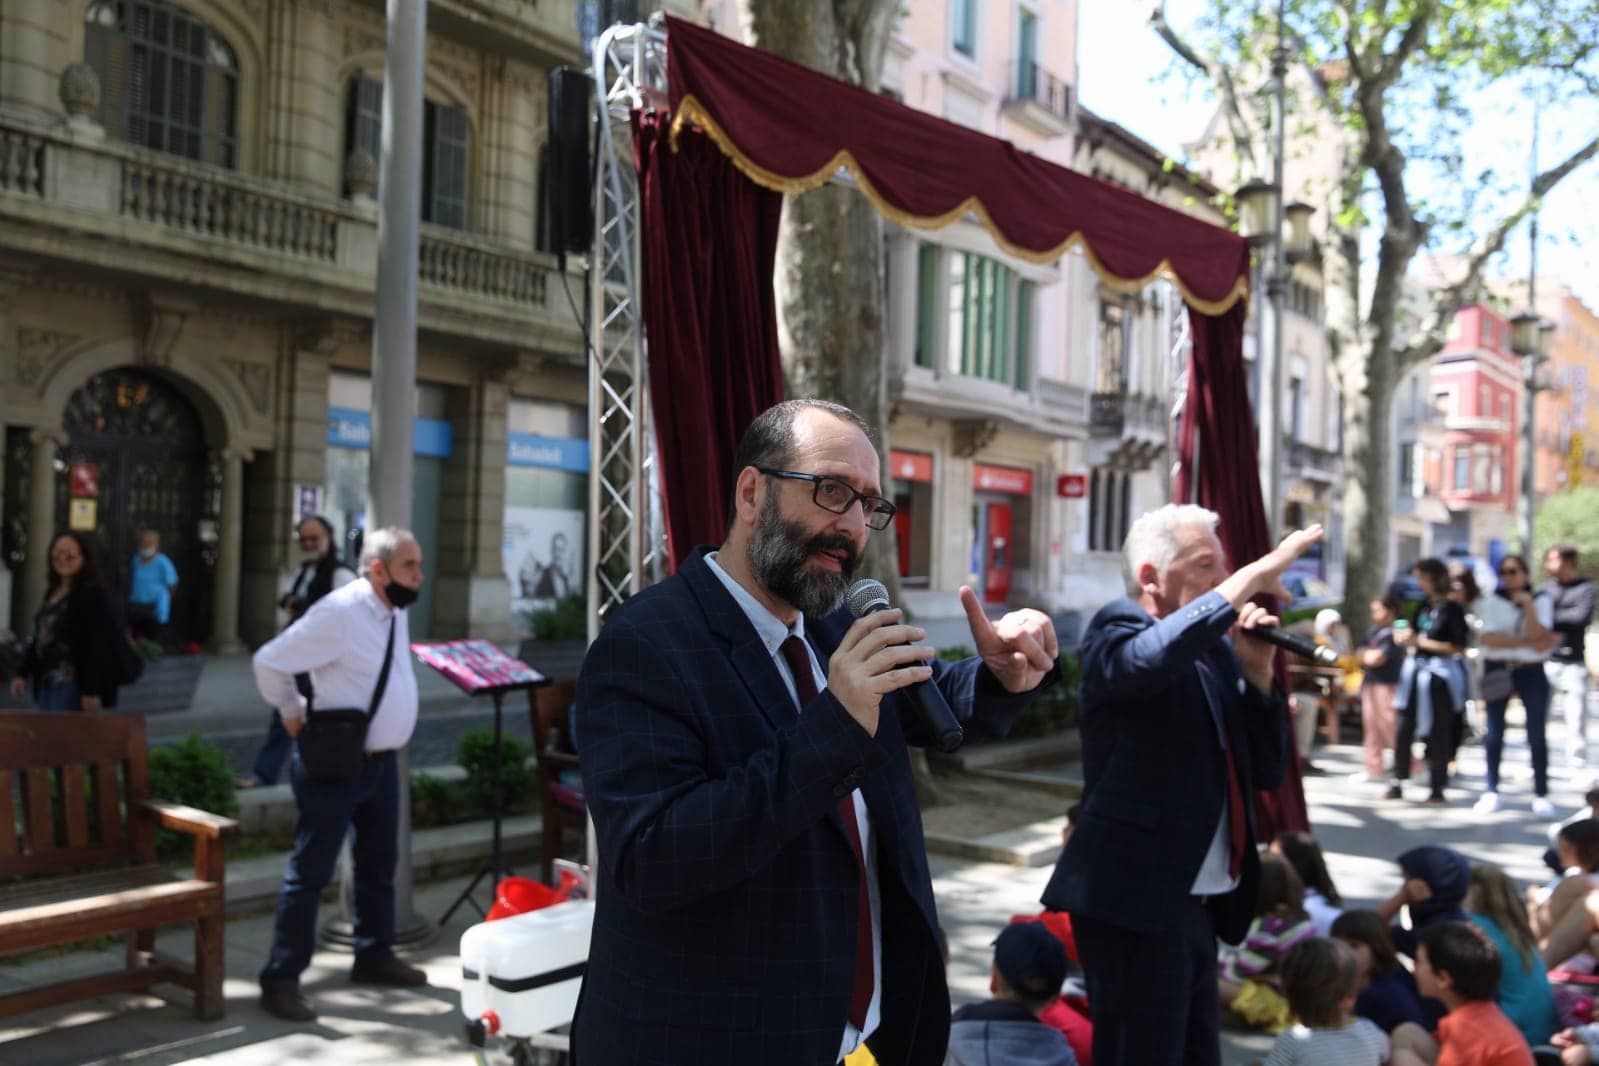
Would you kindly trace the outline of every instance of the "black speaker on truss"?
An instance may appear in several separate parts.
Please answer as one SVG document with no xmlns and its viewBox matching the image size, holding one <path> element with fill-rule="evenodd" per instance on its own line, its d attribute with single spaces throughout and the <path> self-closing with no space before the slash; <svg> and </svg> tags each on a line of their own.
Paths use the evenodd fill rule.
<svg viewBox="0 0 1599 1066">
<path fill-rule="evenodd" d="M 558 253 L 588 250 L 592 239 L 593 192 L 591 175 L 590 148 L 592 79 L 586 71 L 560 66 L 549 72 L 546 155 L 544 161 L 543 248 Z"/>
</svg>

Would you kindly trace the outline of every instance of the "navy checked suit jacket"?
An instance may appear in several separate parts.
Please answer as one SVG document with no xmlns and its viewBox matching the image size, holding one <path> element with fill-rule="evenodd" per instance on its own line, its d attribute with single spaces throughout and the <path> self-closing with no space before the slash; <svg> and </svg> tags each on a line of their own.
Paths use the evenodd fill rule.
<svg viewBox="0 0 1599 1066">
<path fill-rule="evenodd" d="M 1238 614 L 1222 596 L 1212 591 L 1158 622 L 1130 598 L 1116 601 L 1101 609 L 1087 628 L 1082 648 L 1082 693 L 1080 725 L 1085 788 L 1081 816 L 1042 897 L 1045 906 L 1084 915 L 1136 932 L 1164 932 L 1190 891 L 1223 812 L 1228 788 L 1221 730 L 1225 730 L 1238 767 L 1245 796 L 1280 786 L 1286 767 L 1289 719 L 1285 703 L 1243 682 L 1240 667 L 1225 636 Z M 1212 900 L 1211 915 L 1217 934 L 1231 944 L 1241 941 L 1252 918 L 1259 882 L 1252 801 L 1248 805 L 1250 838 L 1238 887 Z"/>
<path fill-rule="evenodd" d="M 857 786 L 865 795 L 878 855 L 882 919 L 882 1023 L 869 1043 L 883 1066 L 942 1063 L 948 1036 L 949 1006 L 921 822 L 906 747 L 923 739 L 908 701 L 886 697 L 876 737 L 869 736 L 826 689 L 800 713 L 752 625 L 698 550 L 670 579 L 630 599 L 607 624 L 585 658 L 577 691 L 577 727 L 585 792 L 599 840 L 598 899 L 588 966 L 574 1022 L 573 1056 L 578 1066 L 727 1063 L 806 1066 L 834 1063 L 843 1034 L 854 965 L 858 905 L 856 861 L 836 807 Z M 1002 735 L 1034 694 L 1009 695 L 976 660 L 935 666 L 935 680 L 968 730 Z M 823 666 L 852 620 L 843 610 L 825 619 L 806 619 L 806 631 Z"/>
</svg>

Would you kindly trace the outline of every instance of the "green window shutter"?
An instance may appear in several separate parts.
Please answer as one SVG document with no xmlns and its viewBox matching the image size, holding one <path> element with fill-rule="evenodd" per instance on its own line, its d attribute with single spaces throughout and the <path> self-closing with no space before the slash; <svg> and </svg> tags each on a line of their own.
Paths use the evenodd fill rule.
<svg viewBox="0 0 1599 1066">
<path fill-rule="evenodd" d="M 1016 332 L 1014 350 L 1014 371 L 1011 383 L 1019 390 L 1030 391 L 1030 357 L 1032 341 L 1032 318 L 1033 286 L 1029 281 L 1017 280 Z"/>
<path fill-rule="evenodd" d="M 939 252 L 936 245 L 924 243 L 920 246 L 918 254 L 918 298 L 915 364 L 932 370 L 935 366 L 936 318 Z"/>
</svg>

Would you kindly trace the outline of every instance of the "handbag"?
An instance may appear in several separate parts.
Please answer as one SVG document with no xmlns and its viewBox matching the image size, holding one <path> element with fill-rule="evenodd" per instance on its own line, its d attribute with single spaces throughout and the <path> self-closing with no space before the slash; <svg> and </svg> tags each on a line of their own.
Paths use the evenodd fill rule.
<svg viewBox="0 0 1599 1066">
<path fill-rule="evenodd" d="M 365 762 L 365 742 L 371 721 L 375 715 L 388 681 L 393 655 L 395 619 L 391 616 L 386 653 L 368 709 L 351 708 L 313 709 L 314 697 L 308 698 L 305 724 L 296 738 L 302 765 L 309 778 L 325 781 L 350 780 L 360 776 Z"/>
<path fill-rule="evenodd" d="M 1492 703 L 1508 699 L 1514 690 L 1510 669 L 1501 668 L 1488 670 L 1483 673 L 1480 683 L 1480 696 L 1486 702 Z"/>
</svg>

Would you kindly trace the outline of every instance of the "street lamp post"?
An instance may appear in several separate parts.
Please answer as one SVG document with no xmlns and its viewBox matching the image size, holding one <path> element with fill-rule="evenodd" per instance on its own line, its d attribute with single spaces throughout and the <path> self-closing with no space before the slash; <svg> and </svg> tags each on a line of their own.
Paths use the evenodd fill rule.
<svg viewBox="0 0 1599 1066">
<path fill-rule="evenodd" d="M 1530 559 L 1533 554 L 1533 521 L 1535 506 L 1535 450 L 1536 446 L 1535 421 L 1536 397 L 1541 388 L 1538 382 L 1538 369 L 1548 357 L 1548 342 L 1555 325 L 1541 317 L 1534 307 L 1530 306 L 1512 317 L 1512 350 L 1522 358 L 1524 391 L 1523 403 L 1521 484 L 1516 503 L 1517 531 L 1523 555 Z M 1529 287 L 1529 301 L 1534 297 Z"/>
<path fill-rule="evenodd" d="M 1269 535 L 1274 539 L 1283 518 L 1283 426 L 1282 399 L 1284 390 L 1283 327 L 1284 303 L 1291 265 L 1311 253 L 1309 221 L 1314 208 L 1301 202 L 1285 205 L 1283 196 L 1286 153 L 1286 77 L 1289 55 L 1284 0 L 1278 0 L 1276 40 L 1271 55 L 1271 181 L 1252 180 L 1237 191 L 1240 233 L 1261 251 L 1260 271 L 1267 300 L 1258 320 L 1256 409 L 1258 432 L 1258 461 Z"/>
</svg>

